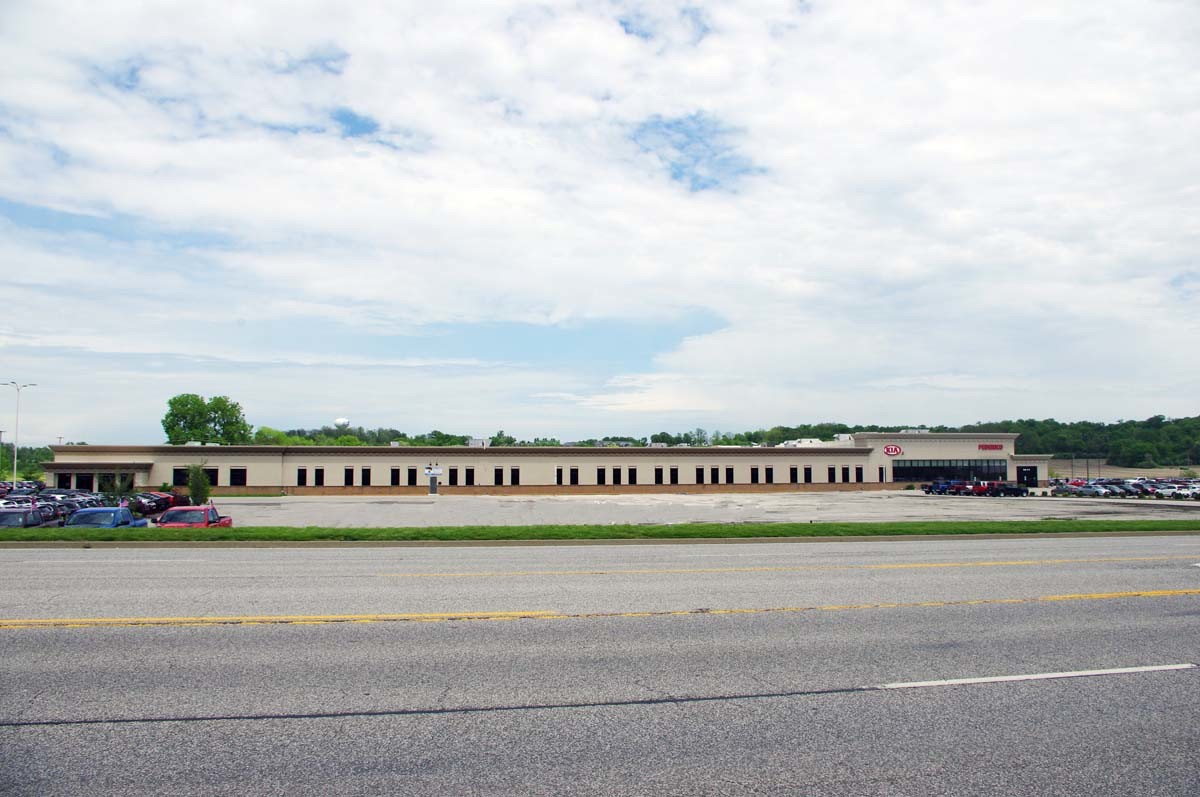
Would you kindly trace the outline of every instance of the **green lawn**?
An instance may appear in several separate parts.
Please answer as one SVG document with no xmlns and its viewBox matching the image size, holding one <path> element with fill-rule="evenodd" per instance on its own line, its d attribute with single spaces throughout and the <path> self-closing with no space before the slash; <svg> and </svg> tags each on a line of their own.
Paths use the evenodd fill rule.
<svg viewBox="0 0 1200 797">
<path fill-rule="evenodd" d="M 610 525 L 478 526 L 399 528 L 254 527 L 197 529 L 126 528 L 122 529 L 55 528 L 0 530 L 0 542 L 183 541 L 434 541 L 664 539 L 766 538 L 911 535 L 1012 534 L 1080 532 L 1125 532 L 1200 531 L 1200 521 L 1124 520 L 1052 520 L 983 522 L 935 521 L 877 523 L 775 523 L 643 525 Z"/>
</svg>

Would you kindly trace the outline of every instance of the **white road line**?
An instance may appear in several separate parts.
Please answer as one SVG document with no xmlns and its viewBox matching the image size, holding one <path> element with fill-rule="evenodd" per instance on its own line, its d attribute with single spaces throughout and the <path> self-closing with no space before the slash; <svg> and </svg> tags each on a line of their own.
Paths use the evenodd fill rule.
<svg viewBox="0 0 1200 797">
<path fill-rule="evenodd" d="M 1071 678 L 1152 672 L 1169 671 L 1192 669 L 1198 666 L 1193 663 L 1147 666 L 1111 669 L 1001 676 L 913 682 L 904 682 L 884 684 L 873 688 L 879 689 L 901 689 L 959 685 Z"/>
</svg>

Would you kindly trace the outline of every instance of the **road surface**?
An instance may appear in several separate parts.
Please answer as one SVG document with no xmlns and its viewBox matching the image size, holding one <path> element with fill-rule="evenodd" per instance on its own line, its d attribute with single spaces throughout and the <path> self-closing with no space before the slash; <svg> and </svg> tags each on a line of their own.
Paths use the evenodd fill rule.
<svg viewBox="0 0 1200 797">
<path fill-rule="evenodd" d="M 1200 537 L 1165 537 L 726 545 L 662 545 L 513 548 L 181 549 L 0 549 L 0 793 L 19 795 L 200 794 L 732 794 L 1196 794 L 1200 782 L 1200 555 Z"/>
</svg>

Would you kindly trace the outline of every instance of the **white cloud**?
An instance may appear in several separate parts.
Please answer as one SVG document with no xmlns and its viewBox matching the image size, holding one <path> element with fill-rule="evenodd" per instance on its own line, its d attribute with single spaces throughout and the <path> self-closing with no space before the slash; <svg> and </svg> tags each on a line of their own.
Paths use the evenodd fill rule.
<svg viewBox="0 0 1200 797">
<path fill-rule="evenodd" d="M 71 390 L 46 424 L 63 428 L 76 408 L 98 397 L 61 373 L 86 356 L 107 354 L 199 356 L 213 369 L 208 385 L 251 406 L 274 407 L 280 378 L 239 364 L 269 362 L 319 369 L 338 359 L 338 387 L 360 391 L 367 424 L 502 427 L 518 435 L 588 436 L 675 424 L 728 428 L 819 420 L 950 423 L 1005 417 L 1108 418 L 1194 414 L 1195 370 L 1173 350 L 1200 343 L 1200 321 L 1179 276 L 1197 271 L 1200 9 L 1189 3 L 1067 0 L 1014 11 L 1011 3 L 755 3 L 262 4 L 217 13 L 200 4 L 109 3 L 92 10 L 47 3 L 5 5 L 0 91 L 0 195 L 11 205 L 0 253 L 22 273 L 6 290 L 14 311 L 0 322 L 0 352 L 40 352 L 5 364 Z M 725 320 L 722 328 L 665 346 L 652 360 L 542 364 L 524 341 L 502 358 L 352 351 L 350 341 L 424 335 L 428 324 L 537 324 L 552 338 L 558 324 L 672 321 L 696 310 Z M 136 371 L 95 373 L 111 411 L 88 422 L 100 437 L 154 439 L 164 395 L 199 390 L 195 372 L 167 370 L 151 403 L 125 410 L 114 385 L 145 378 Z M 689 128 L 688 157 L 636 133 L 647 121 L 712 120 Z M 279 408 L 331 407 L 319 379 Z M 30 206 L 94 216 L 93 227 L 21 214 Z M 356 138 L 332 118 L 342 108 L 379 126 Z M 423 367 L 422 391 L 410 392 L 404 363 Z M 495 362 L 527 362 L 501 380 Z M 691 156 L 717 183 L 692 179 Z M 251 421 L 288 426 L 287 418 L 251 416 Z M 368 397 L 407 395 L 407 406 Z"/>
</svg>

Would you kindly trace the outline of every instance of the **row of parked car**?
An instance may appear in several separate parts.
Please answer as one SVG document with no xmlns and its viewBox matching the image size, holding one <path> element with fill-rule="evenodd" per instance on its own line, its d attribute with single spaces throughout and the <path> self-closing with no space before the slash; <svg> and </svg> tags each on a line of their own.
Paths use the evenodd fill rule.
<svg viewBox="0 0 1200 797">
<path fill-rule="evenodd" d="M 173 493 L 145 492 L 120 497 L 82 490 L 44 489 L 31 488 L 18 483 L 17 488 L 8 490 L 0 499 L 0 528 L 18 528 L 68 526 L 111 528 L 124 526 L 141 527 L 148 525 L 148 518 L 154 519 L 155 525 L 168 527 L 231 526 L 232 520 L 219 514 L 213 505 L 192 507 L 187 496 Z"/>
<path fill-rule="evenodd" d="M 1061 481 L 1052 488 L 1051 495 L 1078 497 L 1133 498 L 1148 498 L 1186 500 L 1191 499 L 1200 500 L 1200 480 L 1190 479 L 1162 480 L 1138 479 L 1103 479 L 1089 481 L 1081 480 Z"/>
</svg>

